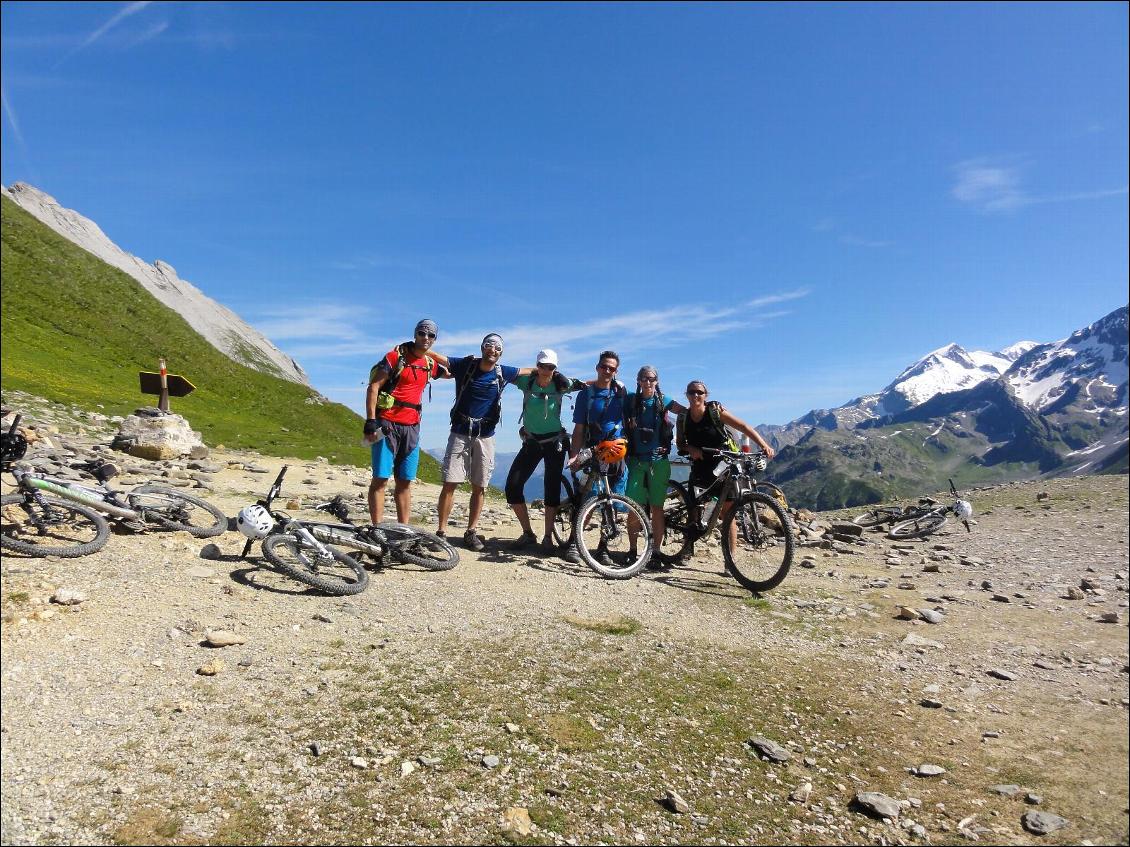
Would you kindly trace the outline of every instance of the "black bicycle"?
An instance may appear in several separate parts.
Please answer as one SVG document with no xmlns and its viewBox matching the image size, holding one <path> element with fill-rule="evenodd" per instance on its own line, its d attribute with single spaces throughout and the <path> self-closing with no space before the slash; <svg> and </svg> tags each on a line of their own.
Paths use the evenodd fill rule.
<svg viewBox="0 0 1130 847">
<path fill-rule="evenodd" d="M 794 531 L 783 492 L 771 483 L 758 483 L 754 475 L 765 467 L 765 454 L 703 448 L 703 453 L 718 456 L 714 483 L 694 495 L 681 483 L 670 480 L 664 506 L 665 532 L 657 547 L 670 561 L 682 561 L 694 555 L 695 542 L 712 534 L 720 522 L 721 545 L 726 569 L 742 586 L 755 593 L 770 591 L 784 580 L 791 566 L 796 544 Z M 733 504 L 724 518 L 720 520 L 723 503 Z"/>
<path fill-rule="evenodd" d="M 653 540 L 650 520 L 642 508 L 628 497 L 612 492 L 608 477 L 610 466 L 600 461 L 591 448 L 585 448 L 573 460 L 570 474 L 572 481 L 562 478 L 562 499 L 553 524 L 553 539 L 559 545 L 571 544 L 582 560 L 597 573 L 609 579 L 628 579 L 639 573 L 647 564 L 653 553 Z M 634 516 L 640 527 L 634 547 L 626 522 L 629 514 Z"/>
</svg>

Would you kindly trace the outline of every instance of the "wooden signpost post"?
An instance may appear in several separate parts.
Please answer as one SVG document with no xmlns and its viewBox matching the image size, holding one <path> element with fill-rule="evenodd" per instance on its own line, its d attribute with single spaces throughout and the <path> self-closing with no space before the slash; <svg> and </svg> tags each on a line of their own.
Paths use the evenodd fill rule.
<svg viewBox="0 0 1130 847">
<path fill-rule="evenodd" d="M 160 368 L 159 373 L 145 372 L 139 372 L 141 393 L 159 395 L 158 407 L 162 412 L 169 413 L 169 397 L 182 397 L 187 395 L 195 389 L 194 385 L 182 376 L 167 373 L 165 358 L 161 358 L 159 362 Z"/>
</svg>

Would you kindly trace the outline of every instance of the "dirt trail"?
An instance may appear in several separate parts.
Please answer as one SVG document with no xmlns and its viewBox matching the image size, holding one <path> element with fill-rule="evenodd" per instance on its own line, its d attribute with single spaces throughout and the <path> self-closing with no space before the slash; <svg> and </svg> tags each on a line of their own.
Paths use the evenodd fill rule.
<svg viewBox="0 0 1130 847">
<path fill-rule="evenodd" d="M 203 543 L 182 534 L 115 535 L 102 552 L 79 560 L 3 558 L 3 843 L 479 842 L 586 843 L 868 842 L 1127 843 L 1127 495 L 1124 476 L 1001 486 L 974 495 L 978 523 L 970 535 L 958 529 L 900 551 L 874 533 L 849 553 L 805 547 L 785 584 L 764 598 L 752 598 L 721 572 L 721 560 L 706 553 L 685 568 L 614 583 L 562 560 L 508 552 L 495 542 L 444 574 L 399 567 L 372 572 L 369 590 L 353 598 L 324 598 L 272 572 L 259 559 L 239 560 L 242 535 L 217 538 L 220 559 L 200 559 Z M 218 452 L 210 499 L 231 515 L 264 492 L 282 460 Z M 363 497 L 366 471 L 293 461 L 283 498 Z M 902 803 L 897 820 L 878 820 L 851 806 L 860 791 L 879 791 Z M 491 503 L 481 527 L 488 539 L 510 540 L 519 534 L 503 503 Z M 1029 834 L 1020 821 L 1028 811 L 1054 812 L 1069 823 L 1046 837 Z M 247 643 L 217 650 L 201 645 L 207 629 L 231 629 Z M 787 761 L 765 761 L 747 741 L 762 735 L 784 746 Z M 942 613 L 938 624 L 898 619 L 901 606 Z M 60 586 L 87 596 L 77 607 L 48 602 Z M 420 484 L 414 494 L 420 511 L 435 503 L 436 487 Z M 940 776 L 915 775 L 924 763 L 945 769 Z M 223 665 L 213 677 L 197 672 L 212 659 Z M 1008 783 L 1020 790 L 1007 798 L 989 788 Z"/>
</svg>

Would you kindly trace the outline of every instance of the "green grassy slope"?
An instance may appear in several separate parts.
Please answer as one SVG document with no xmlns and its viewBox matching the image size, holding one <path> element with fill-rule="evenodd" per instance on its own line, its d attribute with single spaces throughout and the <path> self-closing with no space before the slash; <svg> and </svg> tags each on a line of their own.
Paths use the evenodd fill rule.
<svg viewBox="0 0 1130 847">
<path fill-rule="evenodd" d="M 251 449 L 271 455 L 311 458 L 322 455 L 337 463 L 368 464 L 368 450 L 360 446 L 361 418 L 337 403 L 307 403 L 317 394 L 306 387 L 237 364 L 210 345 L 176 313 L 159 302 L 128 275 L 108 265 L 55 233 L 5 197 L 2 201 L 2 352 L 0 376 L 4 389 L 15 389 L 93 410 L 100 403 L 105 414 L 128 414 L 139 406 L 154 405 L 157 398 L 139 393 L 138 371 L 155 371 L 159 356 L 167 358 L 171 372 L 181 374 L 197 386 L 189 397 L 172 399 L 172 410 L 185 416 L 208 444 Z M 420 478 L 438 482 L 438 465 L 431 456 L 421 455 Z"/>
</svg>

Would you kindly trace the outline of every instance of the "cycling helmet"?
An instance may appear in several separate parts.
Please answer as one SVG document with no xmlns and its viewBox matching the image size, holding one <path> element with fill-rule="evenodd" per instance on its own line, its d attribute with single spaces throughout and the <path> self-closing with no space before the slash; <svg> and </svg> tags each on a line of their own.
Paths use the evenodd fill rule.
<svg viewBox="0 0 1130 847">
<path fill-rule="evenodd" d="M 753 465 L 755 472 L 763 472 L 767 467 L 768 460 L 764 454 L 758 454 L 754 460 Z"/>
<path fill-rule="evenodd" d="M 600 461 L 610 465 L 619 462 L 624 459 L 627 454 L 628 441 L 624 438 L 616 438 L 618 439 L 606 440 L 598 443 L 594 451 Z"/>
<path fill-rule="evenodd" d="M 267 509 L 260 505 L 256 504 L 245 507 L 240 511 L 236 521 L 238 530 L 247 537 L 254 540 L 262 539 L 268 535 L 273 527 L 275 522 Z"/>
<path fill-rule="evenodd" d="M 959 500 L 954 505 L 954 512 L 958 519 L 963 520 L 969 519 L 973 514 L 973 507 L 969 501 Z"/>
</svg>

